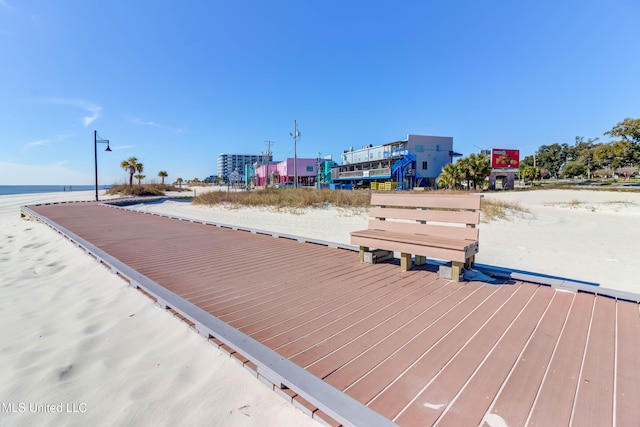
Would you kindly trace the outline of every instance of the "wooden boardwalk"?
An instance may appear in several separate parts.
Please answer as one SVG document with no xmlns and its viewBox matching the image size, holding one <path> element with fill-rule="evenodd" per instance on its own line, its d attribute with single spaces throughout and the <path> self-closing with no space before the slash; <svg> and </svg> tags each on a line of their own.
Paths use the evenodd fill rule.
<svg viewBox="0 0 640 427">
<path fill-rule="evenodd" d="M 165 289 L 141 286 L 163 306 L 177 312 L 214 343 L 227 350 L 266 383 L 313 416 L 330 424 L 382 425 L 389 421 L 404 426 L 453 425 L 640 426 L 640 315 L 638 303 L 590 293 L 561 291 L 550 287 L 515 281 L 496 283 L 466 282 L 456 283 L 438 278 L 433 265 L 402 273 L 397 264 L 360 264 L 357 252 L 268 235 L 151 215 L 90 203 L 37 205 L 23 211 L 49 224 L 107 264 L 135 286 L 150 282 Z M 119 267 L 120 262 L 139 274 Z"/>
</svg>

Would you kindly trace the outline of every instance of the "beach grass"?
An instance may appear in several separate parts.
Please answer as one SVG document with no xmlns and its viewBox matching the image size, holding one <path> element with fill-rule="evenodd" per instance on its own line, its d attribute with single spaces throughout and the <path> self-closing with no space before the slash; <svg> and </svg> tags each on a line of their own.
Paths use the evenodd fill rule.
<svg viewBox="0 0 640 427">
<path fill-rule="evenodd" d="M 282 189 L 268 188 L 260 190 L 247 192 L 209 192 L 201 194 L 193 199 L 194 204 L 207 206 L 226 205 L 232 208 L 239 208 L 243 206 L 267 206 L 290 212 L 297 212 L 302 209 L 309 208 L 318 208 L 330 206 L 345 209 L 367 209 L 370 205 L 371 191 L 367 190 L 357 191 L 321 189 L 317 190 L 305 188 L 286 188 Z M 481 203 L 481 215 L 484 222 L 522 217 L 531 212 L 516 202 L 511 202 L 484 197 Z"/>
<path fill-rule="evenodd" d="M 181 189 L 175 186 L 158 184 L 152 183 L 153 184 L 136 185 L 130 186 L 127 184 L 117 184 L 108 189 L 106 193 L 110 195 L 133 196 L 164 196 L 166 191 L 191 191 L 187 189 Z"/>
<path fill-rule="evenodd" d="M 481 205 L 481 216 L 482 222 L 488 223 L 489 222 L 499 220 L 509 220 L 515 217 L 523 217 L 526 215 L 531 213 L 529 209 L 525 208 L 516 202 L 487 198 L 483 198 Z"/>
<path fill-rule="evenodd" d="M 224 192 L 214 191 L 201 194 L 193 199 L 193 204 L 211 206 L 225 204 L 233 206 L 269 206 L 277 209 L 290 210 L 295 210 L 307 208 L 314 208 L 330 206 L 342 208 L 364 208 L 369 206 L 370 196 L 370 191 L 356 191 L 321 189 L 295 188 L 267 188 L 260 190 L 245 192 Z"/>
</svg>

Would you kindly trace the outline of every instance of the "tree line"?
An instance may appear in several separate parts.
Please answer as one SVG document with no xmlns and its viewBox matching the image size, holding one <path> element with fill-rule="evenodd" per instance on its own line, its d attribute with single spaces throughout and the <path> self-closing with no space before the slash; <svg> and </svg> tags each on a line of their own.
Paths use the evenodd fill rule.
<svg viewBox="0 0 640 427">
<path fill-rule="evenodd" d="M 535 154 L 524 157 L 520 162 L 519 171 L 521 179 L 592 177 L 608 178 L 615 175 L 627 177 L 635 176 L 640 168 L 640 119 L 626 118 L 604 133 L 612 141 L 600 142 L 598 138 L 576 137 L 573 145 L 558 143 L 540 146 Z M 441 188 L 471 188 L 482 187 L 486 179 L 491 173 L 490 157 L 482 154 L 472 154 L 457 161 L 458 162 L 446 164 L 437 180 L 437 185 Z"/>
<path fill-rule="evenodd" d="M 573 146 L 566 143 L 558 143 L 540 146 L 534 155 L 526 156 L 520 163 L 520 168 L 522 175 L 533 179 L 540 178 L 572 178 L 580 176 L 589 178 L 596 177 L 604 178 L 616 175 L 628 177 L 637 175 L 640 164 L 640 119 L 627 118 L 617 124 L 611 129 L 603 134 L 613 139 L 607 142 L 600 142 L 598 138 L 592 138 L 576 137 Z"/>
</svg>

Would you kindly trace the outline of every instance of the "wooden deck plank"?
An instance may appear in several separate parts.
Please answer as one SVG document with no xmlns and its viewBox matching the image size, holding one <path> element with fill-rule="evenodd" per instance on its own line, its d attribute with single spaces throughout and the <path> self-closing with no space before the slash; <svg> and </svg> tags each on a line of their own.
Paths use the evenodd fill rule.
<svg viewBox="0 0 640 427">
<path fill-rule="evenodd" d="M 638 355 L 640 347 L 640 314 L 637 304 L 624 301 L 617 301 L 617 331 L 616 335 L 617 351 L 615 407 L 616 416 L 614 420 L 618 426 L 640 425 L 640 414 L 637 408 L 640 394 L 640 365 Z"/>
<path fill-rule="evenodd" d="M 542 426 L 557 425 L 569 425 L 580 373 L 594 301 L 593 295 L 578 293 L 575 297 L 568 317 L 559 338 L 559 342 L 548 367 L 547 373 L 538 391 L 538 395 L 530 414 L 528 425 Z"/>
<path fill-rule="evenodd" d="M 575 425 L 612 425 L 613 421 L 614 374 L 615 356 L 615 299 L 597 296 L 596 298 L 586 350 L 571 421 Z"/>
<path fill-rule="evenodd" d="M 556 293 L 552 302 L 519 359 L 493 404 L 489 413 L 505 422 L 509 426 L 521 425 L 528 417 L 558 342 L 561 331 L 566 321 L 574 297 L 573 293 Z"/>
</svg>

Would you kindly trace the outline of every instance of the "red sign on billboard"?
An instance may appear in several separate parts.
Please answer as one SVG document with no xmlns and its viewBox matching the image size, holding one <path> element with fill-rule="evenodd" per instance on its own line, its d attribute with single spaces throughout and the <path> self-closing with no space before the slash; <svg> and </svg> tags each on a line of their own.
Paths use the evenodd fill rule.
<svg viewBox="0 0 640 427">
<path fill-rule="evenodd" d="M 507 149 L 498 149 L 494 148 L 491 152 L 491 165 L 492 169 L 515 169 L 519 168 L 519 150 Z"/>
</svg>

